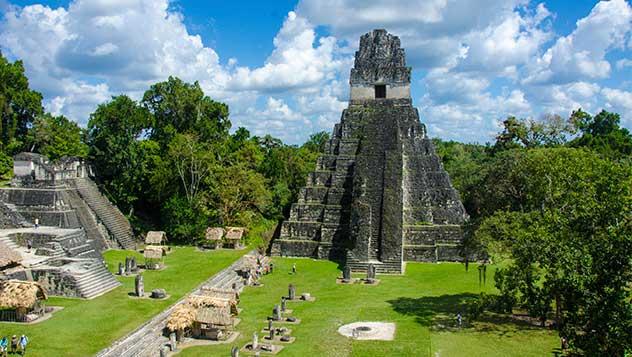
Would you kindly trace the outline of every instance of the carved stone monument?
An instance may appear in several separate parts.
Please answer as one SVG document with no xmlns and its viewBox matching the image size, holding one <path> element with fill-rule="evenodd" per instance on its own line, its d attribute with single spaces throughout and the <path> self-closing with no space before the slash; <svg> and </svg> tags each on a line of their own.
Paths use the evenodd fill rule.
<svg viewBox="0 0 632 357">
<path fill-rule="evenodd" d="M 281 312 L 285 312 L 286 310 L 286 301 L 285 297 L 282 297 L 281 300 Z"/>
<path fill-rule="evenodd" d="M 231 350 L 231 357 L 239 357 L 239 348 L 237 346 L 233 346 Z"/>
<path fill-rule="evenodd" d="M 293 284 L 289 284 L 288 291 L 288 299 L 290 300 L 294 300 L 296 297 L 296 293 L 295 286 Z"/>
<path fill-rule="evenodd" d="M 279 305 L 275 305 L 273 309 L 273 315 L 272 319 L 275 321 L 280 321 L 281 319 L 281 314 Z"/>
<path fill-rule="evenodd" d="M 373 264 L 369 264 L 367 268 L 367 279 L 366 279 L 369 283 L 373 283 L 375 281 L 376 275 L 376 269 L 374 265 Z"/>
<path fill-rule="evenodd" d="M 379 273 L 402 273 L 403 261 L 456 261 L 461 259 L 459 253 L 463 240 L 462 227 L 467 215 L 456 191 L 452 186 L 417 111 L 413 106 L 410 94 L 411 68 L 406 66 L 404 49 L 400 45 L 399 38 L 382 30 L 374 30 L 362 36 L 350 77 L 350 99 L 348 108 L 343 111 L 340 123 L 336 124 L 324 155 L 318 159 L 316 170 L 308 175 L 306 187 L 300 190 L 298 202 L 292 205 L 289 219 L 283 222 L 279 238 L 272 243 L 272 255 L 313 257 L 324 259 L 345 260 L 353 271 L 365 271 L 368 264 L 373 263 Z"/>
<path fill-rule="evenodd" d="M 125 262 L 125 275 L 130 275 L 131 273 L 131 261 L 130 257 L 126 257 Z"/>
<path fill-rule="evenodd" d="M 352 277 L 351 276 L 351 269 L 348 265 L 344 267 L 343 272 L 343 282 L 347 283 L 351 282 Z"/>
<path fill-rule="evenodd" d="M 136 258 L 135 257 L 131 257 L 130 262 L 130 269 L 132 273 L 134 273 L 138 271 L 138 267 L 136 262 Z"/>
<path fill-rule="evenodd" d="M 135 293 L 137 297 L 143 297 L 144 295 L 144 287 L 143 276 L 140 274 L 138 274 L 135 279 Z"/>
<path fill-rule="evenodd" d="M 177 351 L 177 337 L 175 332 L 171 332 L 169 336 L 170 344 L 171 351 L 173 352 Z"/>
</svg>

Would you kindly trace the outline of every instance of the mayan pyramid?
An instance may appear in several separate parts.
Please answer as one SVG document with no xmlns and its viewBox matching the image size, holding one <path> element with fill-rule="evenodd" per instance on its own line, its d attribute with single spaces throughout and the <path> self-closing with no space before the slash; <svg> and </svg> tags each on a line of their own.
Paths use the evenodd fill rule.
<svg viewBox="0 0 632 357">
<path fill-rule="evenodd" d="M 412 102 L 410 94 L 411 68 L 406 66 L 404 49 L 400 48 L 400 39 L 382 30 L 375 30 L 362 36 L 350 77 L 350 99 L 348 108 L 343 111 L 340 123 L 335 126 L 325 154 L 318 159 L 316 170 L 309 175 L 306 188 L 301 189 L 298 202 L 292 205 L 289 219 L 283 222 L 280 235 L 272 244 L 272 255 L 312 257 L 339 261 L 357 271 L 365 269 L 370 262 L 382 273 L 402 273 L 405 261 L 449 261 L 460 260 L 459 250 L 463 241 L 462 226 L 468 216 L 440 161 Z"/>
</svg>

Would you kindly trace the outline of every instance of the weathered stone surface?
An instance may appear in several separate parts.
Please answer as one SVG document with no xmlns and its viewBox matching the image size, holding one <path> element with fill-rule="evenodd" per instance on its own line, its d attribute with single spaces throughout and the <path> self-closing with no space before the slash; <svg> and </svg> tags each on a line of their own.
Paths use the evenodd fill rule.
<svg viewBox="0 0 632 357">
<path fill-rule="evenodd" d="M 10 187 L 0 189 L 0 201 L 6 204 L 30 225 L 37 221 L 39 226 L 46 226 L 64 228 L 82 228 L 93 245 L 95 250 L 100 251 L 111 248 L 135 249 L 135 244 L 132 229 L 124 215 L 104 196 L 100 193 L 96 185 L 88 176 L 88 166 L 81 160 L 74 158 L 61 158 L 57 163 L 50 162 L 45 156 L 31 153 L 20 153 L 14 157 L 14 178 Z M 0 226 L 17 227 L 14 217 L 3 215 L 0 206 Z"/>
<path fill-rule="evenodd" d="M 318 160 L 315 171 L 308 176 L 308 186 L 300 191 L 298 202 L 292 206 L 289 219 L 282 224 L 280 236 L 272 245 L 272 255 L 344 259 L 352 270 L 365 271 L 369 263 L 375 264 L 377 272 L 401 272 L 403 260 L 430 261 L 459 259 L 459 247 L 462 242 L 461 226 L 467 217 L 459 197 L 441 163 L 408 94 L 396 88 L 410 86 L 410 68 L 406 67 L 404 50 L 400 46 L 399 39 L 383 30 L 375 30 L 362 36 L 350 80 L 351 88 L 351 100 L 348 108 L 343 111 L 340 123 L 335 125 L 325 153 Z M 386 91 L 385 97 L 377 89 L 384 86 Z"/>
</svg>

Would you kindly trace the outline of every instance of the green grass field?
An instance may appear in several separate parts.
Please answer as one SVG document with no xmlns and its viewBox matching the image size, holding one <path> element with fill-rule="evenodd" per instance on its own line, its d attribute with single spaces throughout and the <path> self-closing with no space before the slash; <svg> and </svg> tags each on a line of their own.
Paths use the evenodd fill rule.
<svg viewBox="0 0 632 357">
<path fill-rule="evenodd" d="M 173 253 L 166 257 L 165 262 L 167 268 L 161 271 L 150 271 L 144 273 L 145 288 L 148 292 L 155 288 L 165 288 L 170 298 L 160 301 L 146 299 L 138 300 L 128 297 L 128 293 L 133 291 L 134 277 L 119 277 L 122 286 L 102 296 L 90 301 L 75 299 L 52 297 L 46 304 L 50 306 L 64 306 L 63 310 L 57 312 L 48 320 L 31 325 L 0 323 L 0 336 L 27 334 L 30 339 L 28 356 L 91 356 L 134 329 L 170 305 L 204 281 L 233 262 L 247 252 L 226 250 L 207 252 L 200 252 L 191 247 L 175 247 Z M 138 253 L 123 251 L 108 251 L 103 254 L 111 271 L 115 271 L 119 261 L 124 261 L 126 255 L 136 254 L 137 261 L 142 262 L 142 256 Z"/>
<path fill-rule="evenodd" d="M 236 328 L 242 334 L 235 344 L 241 347 L 250 340 L 254 331 L 260 331 L 266 324 L 265 317 L 271 315 L 274 304 L 278 304 L 281 296 L 286 295 L 288 283 L 294 283 L 297 287 L 297 293 L 309 292 L 318 299 L 314 302 L 290 302 L 287 307 L 294 310 L 294 315 L 303 321 L 298 325 L 291 325 L 296 341 L 281 352 L 280 356 L 544 356 L 552 354 L 558 343 L 556 332 L 514 322 L 505 318 L 489 319 L 485 322 L 477 322 L 461 329 L 456 328 L 455 317 L 460 302 L 482 292 L 493 292 L 493 268 L 487 271 L 489 275 L 486 288 L 479 288 L 477 266 L 472 266 L 467 274 L 461 264 L 431 264 L 409 263 L 405 276 L 379 276 L 381 282 L 378 286 L 338 285 L 334 280 L 340 273 L 335 263 L 305 259 L 275 259 L 274 273 L 263 278 L 264 287 L 248 287 L 242 294 L 240 307 L 244 309 L 240 317 L 242 321 Z M 338 326 L 357 321 L 387 321 L 397 323 L 396 340 L 387 342 L 353 341 L 337 334 Z M 232 345 L 191 347 L 182 351 L 180 356 L 229 356 Z M 297 263 L 298 275 L 288 274 L 292 263 Z"/>
</svg>

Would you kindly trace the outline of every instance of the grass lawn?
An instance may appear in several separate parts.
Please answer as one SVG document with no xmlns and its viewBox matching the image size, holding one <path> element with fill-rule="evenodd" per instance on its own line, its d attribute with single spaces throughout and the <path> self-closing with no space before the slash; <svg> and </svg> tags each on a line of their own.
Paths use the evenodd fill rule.
<svg viewBox="0 0 632 357">
<path fill-rule="evenodd" d="M 266 325 L 265 317 L 271 315 L 274 304 L 278 304 L 281 296 L 286 295 L 288 283 L 294 283 L 297 287 L 297 293 L 309 292 L 318 299 L 314 302 L 289 302 L 288 306 L 302 322 L 298 325 L 290 325 L 297 340 L 280 352 L 280 356 L 538 356 L 551 355 L 558 344 L 557 332 L 542 329 L 500 318 L 474 323 L 461 329 L 456 328 L 455 317 L 460 302 L 482 292 L 494 292 L 492 275 L 494 268 L 488 269 L 487 287 L 479 288 L 477 267 L 473 264 L 467 274 L 461 264 L 432 264 L 408 263 L 405 276 L 378 276 L 382 282 L 377 286 L 337 285 L 335 279 L 340 273 L 335 263 L 305 259 L 285 259 L 275 258 L 275 273 L 262 278 L 264 286 L 259 288 L 247 287 L 241 296 L 242 322 L 236 327 L 242 334 L 235 344 L 241 347 L 251 339 L 254 331 L 259 331 Z M 337 334 L 338 326 L 357 321 L 384 321 L 395 322 L 397 327 L 395 340 L 386 342 L 368 341 L 353 341 Z M 182 351 L 180 356 L 229 356 L 232 344 L 189 348 Z M 297 275 L 290 275 L 292 262 L 297 264 Z"/>
<path fill-rule="evenodd" d="M 123 285 L 108 293 L 93 300 L 88 300 L 53 297 L 46 303 L 50 306 L 64 306 L 63 310 L 57 312 L 48 320 L 32 325 L 0 323 L 0 336 L 27 334 L 30 340 L 28 355 L 33 356 L 92 356 L 115 340 L 125 335 L 170 305 L 204 281 L 233 262 L 247 252 L 226 250 L 207 252 L 200 252 L 192 247 L 176 247 L 173 252 L 165 258 L 166 269 L 159 271 L 149 271 L 144 273 L 145 289 L 148 293 L 155 288 L 164 288 L 171 297 L 161 301 L 131 299 L 128 295 L 134 288 L 134 277 L 118 277 Z M 135 253 L 138 262 L 142 262 L 142 255 L 134 252 L 113 250 L 103 253 L 111 272 L 117 271 L 119 261 L 124 261 L 125 257 Z"/>
</svg>

